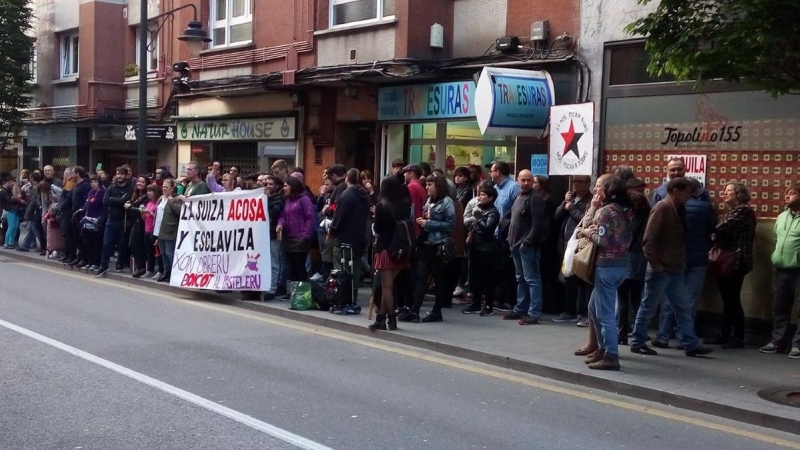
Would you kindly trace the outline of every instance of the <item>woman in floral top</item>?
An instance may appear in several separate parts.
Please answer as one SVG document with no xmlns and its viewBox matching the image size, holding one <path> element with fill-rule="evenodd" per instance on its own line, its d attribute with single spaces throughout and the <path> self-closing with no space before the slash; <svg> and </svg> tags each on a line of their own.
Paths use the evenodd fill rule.
<svg viewBox="0 0 800 450">
<path fill-rule="evenodd" d="M 743 348 L 744 330 L 744 315 L 740 295 L 743 282 L 745 275 L 753 269 L 753 245 L 755 237 L 756 217 L 753 209 L 749 206 L 750 194 L 746 186 L 741 183 L 729 183 L 721 194 L 723 199 L 730 209 L 726 214 L 723 221 L 718 224 L 713 238 L 715 246 L 719 248 L 732 251 L 736 254 L 733 273 L 726 277 L 718 277 L 718 284 L 721 298 L 723 302 L 723 318 L 720 335 L 705 341 L 706 344 L 721 345 L 725 349 Z"/>
</svg>

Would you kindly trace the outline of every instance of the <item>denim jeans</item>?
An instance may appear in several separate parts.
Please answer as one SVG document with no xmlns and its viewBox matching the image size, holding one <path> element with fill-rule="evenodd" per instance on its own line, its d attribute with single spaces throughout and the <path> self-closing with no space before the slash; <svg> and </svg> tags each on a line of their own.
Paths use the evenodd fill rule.
<svg viewBox="0 0 800 450">
<path fill-rule="evenodd" d="M 163 262 L 163 274 L 166 278 L 170 277 L 174 259 L 174 253 L 176 244 L 176 240 L 170 240 L 158 239 L 158 243 L 159 249 Z"/>
<path fill-rule="evenodd" d="M 679 329 L 683 337 L 682 341 L 687 351 L 696 348 L 700 345 L 694 329 L 694 321 L 692 315 L 692 301 L 686 287 L 685 275 L 683 271 L 675 273 L 666 271 L 655 273 L 650 265 L 648 265 L 643 296 L 635 321 L 633 335 L 631 342 L 631 348 L 642 347 L 646 342 L 649 323 L 655 314 L 659 304 L 664 296 L 669 301 L 674 311 Z"/>
<path fill-rule="evenodd" d="M 691 303 L 691 315 L 694 323 L 696 315 L 697 303 L 703 291 L 707 267 L 705 266 L 698 266 L 696 267 L 687 267 L 684 273 L 685 277 L 686 286 Z M 676 323 L 674 311 L 666 298 L 662 298 L 661 311 L 659 317 L 659 327 L 658 340 L 664 342 L 669 341 L 673 336 L 677 338 L 679 343 L 684 344 L 681 340 L 682 336 L 680 332 L 676 327 Z"/>
<path fill-rule="evenodd" d="M 288 267 L 286 261 L 286 257 L 282 249 L 282 241 L 273 238 L 270 242 L 271 274 L 271 283 L 268 292 L 274 294 L 280 284 L 285 285 L 288 272 Z"/>
<path fill-rule="evenodd" d="M 15 211 L 6 211 L 6 218 L 8 226 L 5 236 L 5 245 L 10 247 L 13 246 L 17 246 L 17 231 L 18 233 L 21 218 L 21 214 Z"/>
<path fill-rule="evenodd" d="M 46 250 L 46 242 L 43 235 L 44 231 L 40 221 L 34 220 L 29 220 L 28 225 L 27 232 L 20 247 L 25 249 L 32 250 L 36 249 L 36 242 L 38 238 L 42 250 Z"/>
<path fill-rule="evenodd" d="M 539 249 L 525 246 L 510 249 L 514 261 L 517 284 L 517 302 L 513 311 L 519 314 L 526 314 L 537 319 L 540 318 L 542 311 L 542 297 L 543 293 L 540 269 L 540 261 L 541 253 Z"/>
<path fill-rule="evenodd" d="M 628 273 L 628 265 L 620 266 L 597 266 L 594 278 L 594 286 L 589 303 L 589 310 L 592 317 L 600 348 L 604 349 L 607 354 L 618 356 L 618 335 L 616 323 L 616 298 L 618 289 L 625 279 Z"/>
<path fill-rule="evenodd" d="M 103 269 L 108 269 L 110 259 L 115 249 L 120 243 L 123 232 L 124 221 L 120 219 L 108 219 L 106 225 L 103 237 L 103 246 L 101 255 L 100 268 Z M 122 253 L 122 249 L 120 247 L 120 253 Z"/>
</svg>

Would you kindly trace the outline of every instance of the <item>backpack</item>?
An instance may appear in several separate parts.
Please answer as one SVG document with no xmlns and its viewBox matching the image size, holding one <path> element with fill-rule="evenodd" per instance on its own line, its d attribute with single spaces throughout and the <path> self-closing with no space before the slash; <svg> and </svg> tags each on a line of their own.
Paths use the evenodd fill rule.
<svg viewBox="0 0 800 450">
<path fill-rule="evenodd" d="M 415 252 L 415 234 L 414 227 L 410 220 L 406 219 L 396 221 L 394 233 L 388 251 L 391 260 L 403 262 L 411 260 L 414 256 Z"/>
<path fill-rule="evenodd" d="M 351 274 L 343 270 L 332 270 L 328 278 L 325 283 L 326 299 L 327 303 L 330 308 L 339 309 L 354 304 L 353 293 L 353 282 Z"/>
</svg>

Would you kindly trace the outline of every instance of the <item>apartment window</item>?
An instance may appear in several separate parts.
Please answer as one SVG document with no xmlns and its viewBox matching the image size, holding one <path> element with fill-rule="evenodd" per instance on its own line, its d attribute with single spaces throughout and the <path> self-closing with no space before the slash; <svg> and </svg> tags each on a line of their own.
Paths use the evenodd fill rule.
<svg viewBox="0 0 800 450">
<path fill-rule="evenodd" d="M 150 30 L 148 34 L 147 43 L 147 61 L 146 72 L 156 71 L 158 67 L 158 59 L 159 53 L 158 40 L 156 30 Z M 139 48 L 140 31 L 138 27 L 136 28 L 135 55 L 136 55 L 135 64 L 140 65 L 140 46 Z"/>
<path fill-rule="evenodd" d="M 330 0 L 330 9 L 331 27 L 362 22 L 366 22 L 394 16 L 395 12 L 395 0 Z"/>
<path fill-rule="evenodd" d="M 79 38 L 77 33 L 62 35 L 60 41 L 61 78 L 70 78 L 78 76 L 79 62 Z"/>
<path fill-rule="evenodd" d="M 651 76 L 647 71 L 647 67 L 650 61 L 649 56 L 645 49 L 644 42 L 633 42 L 635 43 L 611 46 L 607 47 L 608 55 L 610 59 L 609 86 L 620 85 L 642 84 L 675 81 L 674 77 L 668 74 L 655 77 Z"/>
<path fill-rule="evenodd" d="M 232 45 L 248 43 L 252 41 L 252 0 L 210 0 L 211 18 L 212 40 L 212 47 L 222 47 Z"/>
<path fill-rule="evenodd" d="M 31 83 L 37 83 L 38 58 L 38 54 L 37 43 L 33 43 L 31 48 L 30 59 L 27 65 L 27 69 L 29 74 Z"/>
</svg>

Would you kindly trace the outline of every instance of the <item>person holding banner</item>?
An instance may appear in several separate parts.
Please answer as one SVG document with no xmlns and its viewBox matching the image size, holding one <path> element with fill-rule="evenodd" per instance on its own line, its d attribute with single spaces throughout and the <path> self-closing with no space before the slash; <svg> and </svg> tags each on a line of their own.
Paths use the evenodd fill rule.
<svg viewBox="0 0 800 450">
<path fill-rule="evenodd" d="M 314 222 L 316 218 L 315 209 L 300 180 L 294 177 L 286 177 L 284 187 L 285 205 L 275 229 L 279 240 L 282 240 L 283 248 L 287 258 L 290 281 L 307 281 L 306 261 L 310 247 L 314 228 Z"/>
<path fill-rule="evenodd" d="M 174 199 L 176 182 L 174 178 L 163 179 L 162 186 L 162 195 L 158 202 L 156 213 L 156 219 L 154 225 L 153 234 L 157 239 L 158 246 L 163 262 L 163 274 L 155 281 L 169 283 L 171 275 L 179 222 L 180 212 L 181 208 L 180 203 Z"/>
</svg>

